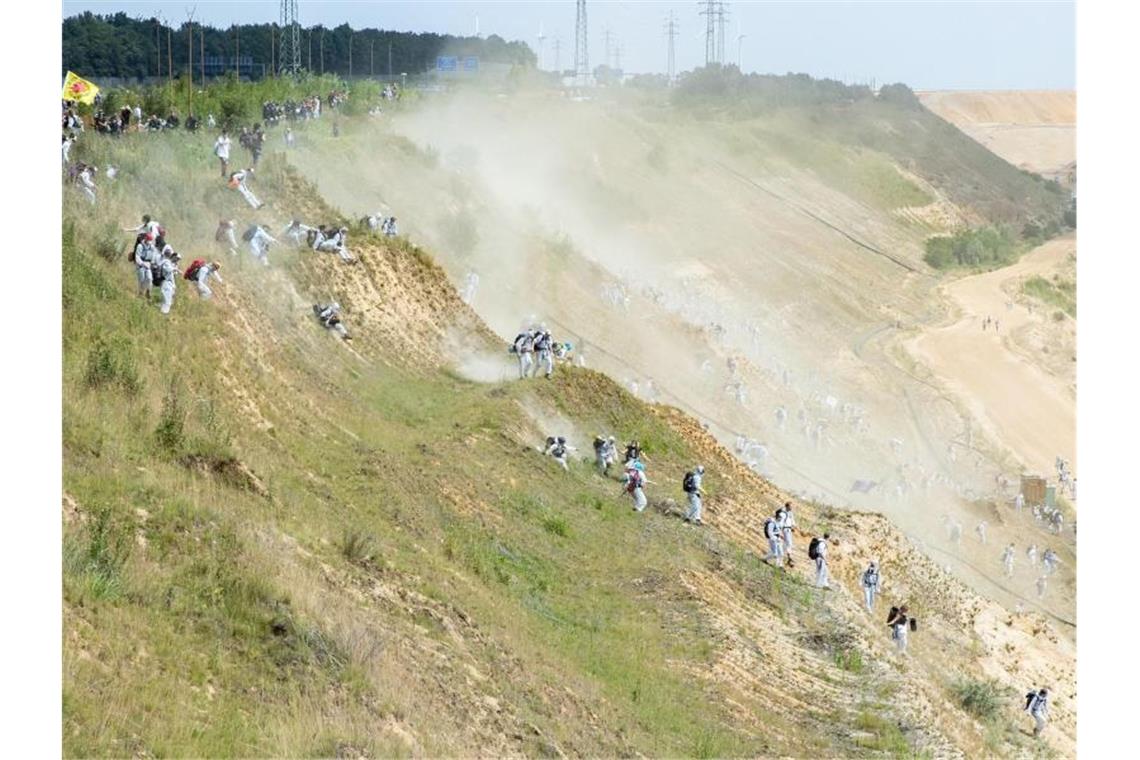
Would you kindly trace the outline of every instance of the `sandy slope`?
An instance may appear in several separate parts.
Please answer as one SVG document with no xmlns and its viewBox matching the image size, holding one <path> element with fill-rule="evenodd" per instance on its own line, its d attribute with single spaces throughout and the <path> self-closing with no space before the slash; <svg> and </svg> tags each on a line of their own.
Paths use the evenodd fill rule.
<svg viewBox="0 0 1140 760">
<path fill-rule="evenodd" d="M 1075 394 L 1070 383 L 1043 370 L 1041 366 L 1013 350 L 1010 334 L 1048 318 L 1039 310 L 1033 314 L 1019 306 L 1008 308 L 1010 287 L 1032 275 L 1048 272 L 1075 252 L 1075 237 L 1069 236 L 1043 244 L 1010 267 L 961 279 L 943 287 L 945 294 L 960 311 L 953 323 L 924 332 L 906 343 L 914 355 L 930 367 L 965 402 L 986 431 L 1009 448 L 1031 471 L 1050 474 L 1057 454 L 1075 462 Z M 998 319 L 998 330 L 981 328 L 986 316 Z"/>
<path fill-rule="evenodd" d="M 933 91 L 918 94 L 924 105 L 1014 165 L 1049 176 L 1066 173 L 1063 169 L 1076 160 L 1076 93 L 1072 91 L 985 91 L 969 92 Z"/>
</svg>

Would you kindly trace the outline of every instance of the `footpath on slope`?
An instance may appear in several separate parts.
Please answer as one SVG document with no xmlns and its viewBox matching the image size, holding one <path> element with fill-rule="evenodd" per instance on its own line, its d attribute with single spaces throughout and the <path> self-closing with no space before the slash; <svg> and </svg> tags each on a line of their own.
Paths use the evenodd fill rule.
<svg viewBox="0 0 1140 760">
<path fill-rule="evenodd" d="M 1011 283 L 1049 271 L 1075 253 L 1075 236 L 1071 235 L 1044 243 L 1010 267 L 962 278 L 943 287 L 947 299 L 959 309 L 958 318 L 950 324 L 925 330 L 903 344 L 911 354 L 928 366 L 965 403 L 986 431 L 1013 453 L 1030 471 L 1045 475 L 1052 472 L 1057 454 L 1075 464 L 1075 397 L 1068 384 L 1016 352 L 1010 342 L 1011 333 L 1048 317 L 1043 309 L 1033 314 L 1021 306 L 1007 307 L 1012 300 L 1005 287 Z M 997 320 L 997 327 L 982 328 L 986 316 Z"/>
</svg>

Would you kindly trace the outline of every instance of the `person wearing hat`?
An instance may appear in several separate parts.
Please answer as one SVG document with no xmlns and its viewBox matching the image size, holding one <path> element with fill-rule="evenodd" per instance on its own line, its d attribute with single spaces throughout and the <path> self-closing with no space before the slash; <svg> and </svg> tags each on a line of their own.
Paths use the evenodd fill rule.
<svg viewBox="0 0 1140 760">
<path fill-rule="evenodd" d="M 220 268 L 220 262 L 212 261 L 201 265 L 198 269 L 195 278 L 198 290 L 202 298 L 209 299 L 212 295 L 212 291 L 208 285 L 208 281 L 211 276 L 215 278 L 218 282 L 222 282 L 218 271 Z"/>
<path fill-rule="evenodd" d="M 168 247 L 164 253 L 158 267 L 158 282 L 162 296 L 162 302 L 160 308 L 162 314 L 169 314 L 172 307 L 175 291 L 175 281 L 181 274 L 177 265 L 181 258 L 179 254 Z"/>
<path fill-rule="evenodd" d="M 689 509 L 684 518 L 684 522 L 702 526 L 702 493 L 701 484 L 705 470 L 702 465 L 698 465 L 688 474 L 683 483 L 683 487 L 688 497 Z"/>
<path fill-rule="evenodd" d="M 871 561 L 862 576 L 861 581 L 864 592 L 865 600 L 865 604 L 868 612 L 873 612 L 873 608 L 876 594 L 881 590 L 881 580 L 878 566 L 876 562 Z"/>
</svg>

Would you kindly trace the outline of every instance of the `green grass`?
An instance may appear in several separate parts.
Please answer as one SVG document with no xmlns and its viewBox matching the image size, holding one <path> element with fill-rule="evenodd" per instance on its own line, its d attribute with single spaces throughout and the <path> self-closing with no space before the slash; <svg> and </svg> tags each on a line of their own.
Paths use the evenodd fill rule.
<svg viewBox="0 0 1140 760">
<path fill-rule="evenodd" d="M 993 680 L 979 680 L 964 678 L 955 682 L 951 686 L 952 693 L 962 708 L 984 722 L 996 721 L 1000 715 L 1004 700 L 1008 695 L 1009 690 L 1004 688 L 997 682 Z"/>
<path fill-rule="evenodd" d="M 1075 282 L 1056 274 L 1051 281 L 1040 276 L 1034 276 L 1025 281 L 1022 285 L 1022 292 L 1027 296 L 1043 303 L 1067 315 L 1072 318 L 1076 318 L 1076 287 Z"/>
</svg>

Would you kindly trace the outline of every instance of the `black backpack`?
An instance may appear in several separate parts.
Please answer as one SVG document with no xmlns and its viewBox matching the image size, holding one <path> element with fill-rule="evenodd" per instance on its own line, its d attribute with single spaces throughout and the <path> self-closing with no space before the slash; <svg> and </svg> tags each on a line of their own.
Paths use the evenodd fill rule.
<svg viewBox="0 0 1140 760">
<path fill-rule="evenodd" d="M 242 240 L 247 242 L 251 241 L 255 234 L 257 230 L 257 226 L 250 226 L 242 235 Z"/>
<path fill-rule="evenodd" d="M 593 444 L 594 450 L 599 453 L 605 445 L 606 439 L 599 436 L 594 439 Z"/>
<path fill-rule="evenodd" d="M 896 605 L 890 608 L 888 616 L 887 624 L 892 625 L 895 619 L 899 613 L 899 609 Z"/>
<path fill-rule="evenodd" d="M 152 284 L 156 287 L 162 284 L 164 277 L 161 265 L 156 263 L 151 263 L 152 280 Z"/>
<path fill-rule="evenodd" d="M 1033 702 L 1037 697 L 1037 692 L 1032 690 L 1027 693 L 1026 697 L 1026 701 L 1025 710 L 1029 710 Z"/>
<path fill-rule="evenodd" d="M 696 491 L 695 478 L 694 474 L 691 470 L 684 475 L 682 487 L 685 493 L 693 493 Z"/>
<path fill-rule="evenodd" d="M 772 518 L 768 518 L 764 524 L 764 535 L 766 539 L 769 539 L 778 535 L 778 534 L 775 528 L 775 523 Z"/>
<path fill-rule="evenodd" d="M 809 559 L 815 560 L 819 558 L 819 545 L 823 539 L 817 538 L 813 538 L 809 544 L 808 553 Z"/>
</svg>

